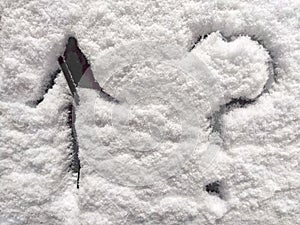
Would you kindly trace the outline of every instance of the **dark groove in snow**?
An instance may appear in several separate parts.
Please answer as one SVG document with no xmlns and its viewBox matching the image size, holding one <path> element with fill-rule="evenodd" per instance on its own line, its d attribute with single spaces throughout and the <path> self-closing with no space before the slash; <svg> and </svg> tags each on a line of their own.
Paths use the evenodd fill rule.
<svg viewBox="0 0 300 225">
<path fill-rule="evenodd" d="M 45 81 L 46 84 L 41 87 L 45 90 L 42 91 L 43 95 L 37 100 L 31 103 L 32 104 L 28 103 L 31 105 L 36 106 L 40 104 L 44 99 L 44 96 L 47 94 L 50 89 L 52 89 L 55 83 L 55 79 L 56 79 L 61 70 L 59 69 L 57 69 L 57 70 L 50 74 L 49 78 Z"/>
<path fill-rule="evenodd" d="M 227 109 L 234 108 L 243 108 L 255 102 L 256 100 L 256 98 L 254 99 L 237 98 L 233 98 L 230 102 L 225 104 L 225 108 Z"/>
<path fill-rule="evenodd" d="M 190 49 L 189 50 L 190 53 L 197 45 L 199 43 L 203 40 L 207 38 L 210 34 L 207 34 L 200 36 L 192 45 Z"/>
<path fill-rule="evenodd" d="M 80 170 L 81 169 L 79 156 L 78 155 L 79 151 L 79 147 L 78 143 L 76 130 L 75 127 L 75 109 L 71 103 L 68 107 L 68 116 L 67 123 L 71 130 L 71 146 L 72 150 L 73 150 L 71 154 L 72 156 L 70 167 L 70 168 L 73 172 L 77 174 L 77 188 L 79 188 Z"/>
<path fill-rule="evenodd" d="M 269 74 L 269 79 L 266 83 L 263 93 L 265 93 L 269 89 L 273 82 L 276 83 L 278 83 L 278 78 L 277 65 L 275 57 L 272 52 L 272 51 L 269 50 L 264 43 L 264 41 L 253 36 L 249 36 L 252 41 L 256 41 L 259 45 L 261 45 L 268 54 L 271 60 L 268 62 Z M 246 36 L 245 34 L 244 36 Z"/>
<path fill-rule="evenodd" d="M 66 79 L 67 79 L 66 75 L 72 76 L 71 80 L 67 80 L 69 86 L 70 84 L 69 82 L 73 82 L 76 84 L 72 84 L 76 92 L 76 88 L 74 85 L 78 86 L 77 85 L 86 69 L 90 66 L 89 65 L 86 58 L 78 47 L 76 38 L 70 37 L 68 40 L 64 54 L 64 58 L 60 56 L 58 60 L 62 68 Z M 79 148 L 76 129 L 75 126 L 76 116 L 75 111 L 75 107 L 72 102 L 68 108 L 68 118 L 67 123 L 71 130 L 71 148 L 72 148 L 70 169 L 77 174 L 77 180 L 76 185 L 79 189 L 80 179 L 80 170 L 81 168 L 79 156 Z M 78 103 L 78 99 L 74 99 L 76 105 Z M 73 91 L 72 92 L 73 97 L 75 97 Z"/>
</svg>

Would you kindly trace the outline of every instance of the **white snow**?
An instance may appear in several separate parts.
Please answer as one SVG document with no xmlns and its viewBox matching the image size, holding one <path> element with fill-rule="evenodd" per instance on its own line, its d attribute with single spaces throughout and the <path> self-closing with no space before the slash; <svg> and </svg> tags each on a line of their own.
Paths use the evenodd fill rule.
<svg viewBox="0 0 300 225">
<path fill-rule="evenodd" d="M 293 0 L 259 1 L 255 0 L 179 1 L 145 1 L 141 0 L 109 1 L 93 0 L 17 1 L 3 0 L 0 4 L 0 224 L 191 224 L 300 224 L 300 143 L 300 88 L 300 2 Z M 31 104 L 42 97 L 50 75 L 58 68 L 57 57 L 63 53 L 67 38 L 73 34 L 78 40 L 81 49 L 90 61 L 96 78 L 106 91 L 120 100 L 121 104 L 110 103 L 100 98 L 94 90 L 79 88 L 80 104 L 76 109 L 76 129 L 78 137 L 81 168 L 80 188 L 76 190 L 76 177 L 69 170 L 71 147 L 70 130 L 67 124 L 67 108 L 72 100 L 64 77 L 60 73 L 41 103 L 35 107 Z M 234 107 L 225 111 L 223 106 L 234 98 L 253 99 L 257 101 L 244 107 Z M 223 197 L 205 191 L 205 184 L 221 181 Z M 210 116 L 217 116 L 215 127 L 218 131 L 212 133 Z M 202 35 L 209 35 L 202 40 L 189 52 L 196 40 Z"/>
<path fill-rule="evenodd" d="M 252 99 L 258 96 L 262 91 L 268 79 L 269 75 L 268 67 L 267 63 L 270 59 L 266 51 L 258 43 L 251 41 L 249 37 L 237 37 L 237 39 L 230 42 L 223 41 L 221 33 L 212 33 L 193 50 L 193 53 L 205 62 L 209 66 L 211 71 L 215 71 L 218 80 L 220 84 L 219 90 L 224 96 L 227 102 L 234 98 L 242 97 L 248 99 Z"/>
</svg>

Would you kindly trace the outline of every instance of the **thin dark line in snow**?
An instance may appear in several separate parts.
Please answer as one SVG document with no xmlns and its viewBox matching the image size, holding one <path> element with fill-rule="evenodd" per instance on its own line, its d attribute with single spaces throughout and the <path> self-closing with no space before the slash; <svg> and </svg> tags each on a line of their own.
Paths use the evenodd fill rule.
<svg viewBox="0 0 300 225">
<path fill-rule="evenodd" d="M 79 188 L 80 172 L 81 167 L 80 165 L 80 161 L 78 153 L 79 153 L 79 148 L 75 126 L 75 109 L 72 103 L 68 107 L 68 118 L 67 123 L 71 130 L 71 140 L 72 154 L 71 152 L 72 157 L 71 161 L 70 168 L 73 172 L 77 174 L 77 183 L 76 181 L 77 188 Z"/>
<path fill-rule="evenodd" d="M 35 107 L 39 105 L 44 99 L 45 95 L 47 94 L 50 89 L 52 89 L 55 84 L 55 80 L 60 72 L 61 70 L 59 69 L 57 69 L 47 77 L 44 82 L 44 85 L 42 87 L 42 91 L 41 89 L 42 96 L 40 96 L 40 98 L 36 100 L 27 102 L 27 104 L 33 107 Z"/>
</svg>

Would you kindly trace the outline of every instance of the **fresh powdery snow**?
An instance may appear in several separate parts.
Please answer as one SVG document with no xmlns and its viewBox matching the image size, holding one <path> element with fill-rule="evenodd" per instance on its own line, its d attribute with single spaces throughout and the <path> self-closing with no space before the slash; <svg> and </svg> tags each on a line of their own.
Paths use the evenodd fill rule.
<svg viewBox="0 0 300 225">
<path fill-rule="evenodd" d="M 296 0 L 279 0 L 265 1 L 251 0 L 161 1 L 125 0 L 121 1 L 83 0 L 52 1 L 40 0 L 1 0 L 0 5 L 0 225 L 46 224 L 86 225 L 185 224 L 198 225 L 219 224 L 230 225 L 234 224 L 293 225 L 300 224 L 300 3 Z M 89 61 L 94 76 L 104 91 L 118 101 L 110 101 L 94 89 L 78 87 L 79 104 L 75 104 L 63 73 L 59 71 L 58 57 L 63 54 L 69 37 L 75 37 L 81 50 Z M 74 159 L 80 166 L 80 176 L 73 170 Z M 73 155 L 78 146 L 78 161 Z"/>
</svg>

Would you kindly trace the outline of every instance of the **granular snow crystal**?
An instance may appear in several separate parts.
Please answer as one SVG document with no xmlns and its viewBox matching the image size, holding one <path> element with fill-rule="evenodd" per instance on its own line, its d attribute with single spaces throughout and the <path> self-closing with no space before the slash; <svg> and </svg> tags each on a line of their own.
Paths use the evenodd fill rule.
<svg viewBox="0 0 300 225">
<path fill-rule="evenodd" d="M 119 1 L 85 0 L 23 1 L 1 0 L 0 8 L 0 225 L 42 224 L 65 225 L 131 225 L 182 224 L 263 225 L 300 224 L 300 24 L 300 2 L 293 0 L 260 1 L 256 0 L 204 0 L 162 1 L 128 0 Z"/>
</svg>

